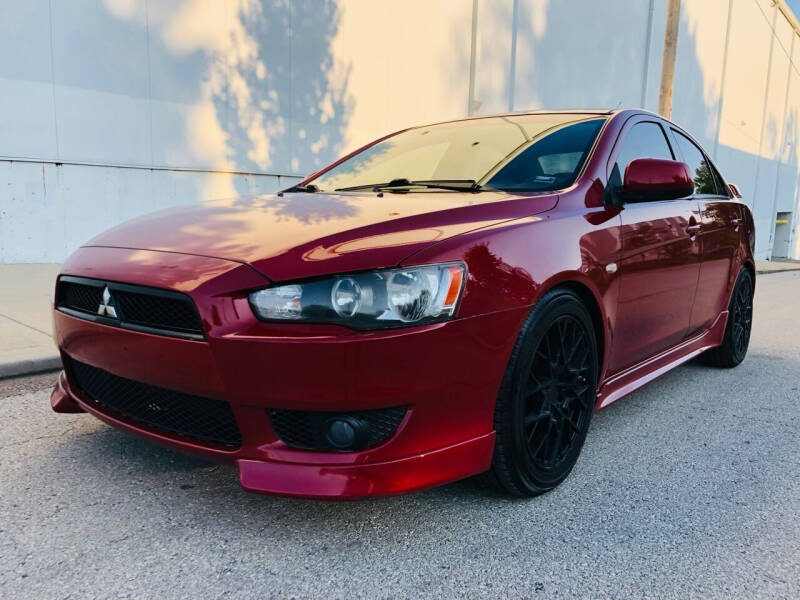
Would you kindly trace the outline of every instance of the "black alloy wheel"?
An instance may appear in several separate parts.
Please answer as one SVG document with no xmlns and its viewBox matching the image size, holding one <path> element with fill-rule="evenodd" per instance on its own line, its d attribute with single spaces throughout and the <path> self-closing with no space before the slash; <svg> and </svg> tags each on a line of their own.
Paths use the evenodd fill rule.
<svg viewBox="0 0 800 600">
<path fill-rule="evenodd" d="M 731 368 L 740 364 L 746 356 L 752 331 L 753 313 L 754 279 L 750 271 L 743 266 L 738 275 L 731 297 L 728 308 L 729 314 L 722 344 L 702 354 L 700 358 L 704 363 L 714 366 L 726 368 Z"/>
<path fill-rule="evenodd" d="M 590 419 L 593 395 L 589 381 L 591 352 L 587 343 L 587 335 L 581 322 L 571 315 L 563 315 L 555 320 L 540 340 L 531 369 L 528 386 L 524 393 L 525 399 L 523 419 L 523 431 L 532 461 L 537 468 L 544 470 L 556 468 L 564 459 L 583 429 L 583 421 Z"/>
<path fill-rule="evenodd" d="M 737 356 L 743 359 L 746 354 L 749 343 L 752 325 L 752 291 L 750 285 L 739 285 L 735 291 L 733 300 L 731 305 L 730 316 L 732 327 L 732 338 L 733 348 Z"/>
<path fill-rule="evenodd" d="M 496 446 L 489 478 L 507 492 L 519 496 L 538 495 L 554 488 L 565 479 L 577 461 L 590 423 L 595 403 L 598 372 L 598 355 L 595 331 L 590 315 L 581 300 L 570 290 L 559 289 L 546 293 L 531 312 L 520 333 L 502 384 L 495 411 Z"/>
</svg>

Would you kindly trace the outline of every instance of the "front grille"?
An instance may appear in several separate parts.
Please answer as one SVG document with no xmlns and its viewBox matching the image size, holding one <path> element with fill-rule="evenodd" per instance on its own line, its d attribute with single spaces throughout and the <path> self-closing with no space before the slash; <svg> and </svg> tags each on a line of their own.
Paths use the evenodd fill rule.
<svg viewBox="0 0 800 600">
<path fill-rule="evenodd" d="M 202 333 L 202 327 L 198 316 L 189 299 L 162 297 L 151 295 L 118 290 L 114 294 L 118 307 L 126 322 L 157 328 L 180 331 Z"/>
<path fill-rule="evenodd" d="M 85 312 L 96 313 L 102 299 L 103 285 L 84 285 L 66 281 L 60 283 L 59 290 L 59 306 Z"/>
<path fill-rule="evenodd" d="M 67 366 L 76 383 L 88 398 L 107 412 L 114 413 L 133 421 L 188 438 L 234 447 L 241 447 L 241 435 L 229 404 L 223 401 L 186 394 L 126 379 L 73 359 L 68 359 Z"/>
<path fill-rule="evenodd" d="M 203 339 L 203 327 L 193 302 L 187 295 L 177 292 L 114 282 L 68 276 L 62 276 L 59 280 L 56 297 L 58 309 L 69 314 L 110 325 L 158 334 L 197 339 Z M 113 307 L 116 316 L 101 311 L 106 288 L 108 291 L 109 305 Z"/>
<path fill-rule="evenodd" d="M 300 411 L 292 410 L 269 409 L 268 414 L 273 428 L 280 439 L 287 445 L 299 448 L 318 450 L 328 450 L 333 449 L 325 438 L 325 425 L 328 420 L 337 416 L 350 416 L 362 421 L 366 426 L 368 434 L 364 447 L 367 448 L 377 446 L 389 439 L 396 431 L 407 411 L 406 406 L 383 409 L 347 412 Z"/>
</svg>

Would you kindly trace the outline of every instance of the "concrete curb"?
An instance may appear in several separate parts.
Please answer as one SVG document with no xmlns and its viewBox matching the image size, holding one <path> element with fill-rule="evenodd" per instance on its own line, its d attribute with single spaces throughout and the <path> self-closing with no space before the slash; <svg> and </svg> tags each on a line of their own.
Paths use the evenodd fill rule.
<svg viewBox="0 0 800 600">
<path fill-rule="evenodd" d="M 62 367 L 60 356 L 54 355 L 31 359 L 9 362 L 0 364 L 0 379 L 17 376 L 31 374 L 59 369 Z"/>
<path fill-rule="evenodd" d="M 787 272 L 791 272 L 800 271 L 800 264 L 799 266 L 790 268 L 776 269 L 757 269 L 757 274 L 763 275 L 770 274 Z"/>
</svg>

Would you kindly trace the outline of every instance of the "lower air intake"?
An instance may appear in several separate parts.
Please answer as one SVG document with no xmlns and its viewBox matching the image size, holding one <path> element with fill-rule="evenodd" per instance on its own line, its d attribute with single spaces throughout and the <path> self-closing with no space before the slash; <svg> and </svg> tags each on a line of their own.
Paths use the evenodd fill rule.
<svg viewBox="0 0 800 600">
<path fill-rule="evenodd" d="M 195 396 L 126 379 L 70 358 L 66 365 L 79 388 L 102 410 L 163 431 L 198 440 L 233 447 L 241 446 L 240 432 L 229 404 L 219 400 Z"/>
</svg>

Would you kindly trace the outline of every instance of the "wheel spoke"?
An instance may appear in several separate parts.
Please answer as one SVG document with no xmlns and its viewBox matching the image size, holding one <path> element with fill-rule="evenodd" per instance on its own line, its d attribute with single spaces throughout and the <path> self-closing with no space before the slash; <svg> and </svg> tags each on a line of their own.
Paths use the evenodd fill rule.
<svg viewBox="0 0 800 600">
<path fill-rule="evenodd" d="M 590 408 L 592 405 L 592 399 L 591 395 L 586 392 L 589 392 L 589 386 L 587 385 L 580 393 L 576 393 L 576 397 L 582 407 L 586 408 Z"/>
<path fill-rule="evenodd" d="M 549 357 L 546 352 L 542 349 L 541 344 L 540 347 L 537 349 L 536 354 L 538 356 L 547 363 L 549 363 Z"/>
<path fill-rule="evenodd" d="M 560 335 L 560 331 L 557 327 L 554 335 L 551 331 L 551 335 L 549 337 L 551 344 L 554 349 L 551 355 L 551 366 L 554 370 L 555 375 L 555 369 L 562 363 L 563 359 L 563 347 L 561 343 Z M 551 339 L 553 334 L 557 339 L 555 340 Z"/>
<path fill-rule="evenodd" d="M 578 343 L 584 340 L 584 335 L 582 331 L 580 331 L 576 340 L 574 338 L 570 352 L 565 362 L 568 364 L 572 364 L 573 359 L 575 358 L 578 352 L 579 348 L 584 348 Z"/>
<path fill-rule="evenodd" d="M 556 468 L 567 455 L 580 434 L 587 412 L 592 410 L 592 386 L 595 379 L 593 349 L 589 342 L 588 331 L 578 319 L 571 315 L 563 315 L 552 322 L 549 328 L 544 332 L 534 353 L 534 359 L 529 376 L 522 393 L 523 409 L 522 426 L 530 457 L 539 468 L 548 469 Z"/>
<path fill-rule="evenodd" d="M 532 377 L 534 384 L 528 386 L 525 391 L 525 395 L 526 399 L 527 399 L 540 393 L 549 387 L 550 383 L 549 381 L 540 381 Z"/>
<path fill-rule="evenodd" d="M 565 413 L 562 409 L 557 410 L 564 421 L 564 422 L 570 426 L 576 432 L 580 431 L 578 425 L 574 422 L 570 416 Z"/>
<path fill-rule="evenodd" d="M 551 341 L 550 336 L 550 332 L 548 331 L 549 332 L 545 335 L 546 347 L 546 353 L 549 360 L 552 360 L 553 353 Z"/>
<path fill-rule="evenodd" d="M 538 421 L 534 422 L 530 432 L 527 436 L 527 443 L 529 447 L 539 427 L 539 425 L 542 421 Z M 549 414 L 548 416 L 548 423 L 549 421 Z"/>
<path fill-rule="evenodd" d="M 558 323 L 559 346 L 560 346 L 563 357 L 563 349 L 567 347 L 568 345 L 566 337 L 567 337 L 567 327 L 566 323 L 564 319 L 560 319 L 557 323 Z"/>
<path fill-rule="evenodd" d="M 546 430 L 539 441 L 539 442 L 535 449 L 532 450 L 532 457 L 535 459 L 539 454 L 546 442 L 548 441 L 549 435 L 552 429 L 552 421 L 548 421 L 548 426 Z"/>
<path fill-rule="evenodd" d="M 578 355 L 576 356 L 577 360 L 572 366 L 580 372 L 580 371 L 588 369 L 588 366 L 590 351 L 588 347 L 583 347 Z"/>
<path fill-rule="evenodd" d="M 555 463 L 558 456 L 558 452 L 560 447 L 563 430 L 563 424 L 559 422 L 557 425 L 557 435 L 554 442 L 551 453 L 550 458 L 548 462 Z"/>
<path fill-rule="evenodd" d="M 549 412 L 542 412 L 536 415 L 527 415 L 525 419 L 525 424 L 526 428 L 529 426 L 537 423 L 544 419 L 549 418 L 551 416 Z"/>
</svg>

